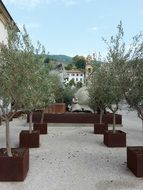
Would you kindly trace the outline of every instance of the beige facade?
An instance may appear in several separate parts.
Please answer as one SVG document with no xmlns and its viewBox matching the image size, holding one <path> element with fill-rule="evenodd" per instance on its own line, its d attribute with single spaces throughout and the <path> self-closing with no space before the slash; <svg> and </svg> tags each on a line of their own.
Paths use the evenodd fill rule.
<svg viewBox="0 0 143 190">
<path fill-rule="evenodd" d="M 2 44 L 6 45 L 7 43 L 8 35 L 7 30 L 7 26 L 8 24 L 13 22 L 15 25 L 15 23 L 12 18 L 5 6 L 1 0 L 0 1 L 0 45 Z M 0 100 L 0 104 L 2 104 L 2 100 Z M 8 109 L 10 109 L 10 104 L 9 107 Z"/>
<path fill-rule="evenodd" d="M 8 38 L 7 30 L 7 26 L 8 24 L 13 22 L 14 24 L 14 22 L 11 16 L 5 6 L 1 0 L 0 1 L 0 43 L 2 43 L 6 44 L 7 42 L 7 36 Z"/>
<path fill-rule="evenodd" d="M 86 72 L 88 75 L 92 73 L 93 72 L 93 68 L 92 64 L 88 64 L 90 63 L 86 64 L 85 68 Z"/>
</svg>

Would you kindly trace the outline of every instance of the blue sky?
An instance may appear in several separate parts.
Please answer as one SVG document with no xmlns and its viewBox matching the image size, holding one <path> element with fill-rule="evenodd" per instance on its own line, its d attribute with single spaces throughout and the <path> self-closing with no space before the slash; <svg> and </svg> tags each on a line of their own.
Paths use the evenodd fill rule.
<svg viewBox="0 0 143 190">
<path fill-rule="evenodd" d="M 109 39 L 109 37 L 117 32 L 116 27 L 122 19 L 125 35 L 125 39 L 128 44 L 132 37 L 138 33 L 143 30 L 143 0 L 76 0 L 2 0 L 13 18 L 19 27 L 20 28 L 24 23 L 26 27 L 31 38 L 34 43 L 38 40 L 45 46 L 47 52 L 50 52 L 50 54 L 65 54 L 70 56 L 81 55 L 86 55 L 99 52 L 105 57 L 107 47 L 101 38 Z"/>
</svg>

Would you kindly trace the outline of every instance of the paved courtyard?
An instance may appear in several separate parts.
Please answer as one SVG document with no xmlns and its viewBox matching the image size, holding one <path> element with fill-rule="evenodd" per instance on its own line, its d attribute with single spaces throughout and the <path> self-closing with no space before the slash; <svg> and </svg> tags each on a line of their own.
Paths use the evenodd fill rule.
<svg viewBox="0 0 143 190">
<path fill-rule="evenodd" d="M 132 172 L 126 167 L 126 148 L 107 148 L 103 143 L 103 136 L 93 134 L 93 125 L 73 124 L 49 124 L 48 133 L 49 134 L 40 136 L 40 148 L 30 149 L 30 166 L 28 174 L 24 182 L 0 182 L 0 190 L 71 190 L 143 190 L 143 178 L 136 178 Z M 119 127 L 127 133 L 127 146 L 136 145 L 143 145 L 143 140 L 142 123 L 137 117 L 135 112 L 129 112 L 125 110 L 122 110 L 123 118 L 123 127 Z M 24 118 L 20 118 L 18 119 L 14 119 L 11 123 L 11 143 L 13 147 L 17 147 L 19 139 L 19 131 L 29 128 Z M 5 147 L 5 128 L 2 124 L 0 127 L 0 147 Z"/>
</svg>

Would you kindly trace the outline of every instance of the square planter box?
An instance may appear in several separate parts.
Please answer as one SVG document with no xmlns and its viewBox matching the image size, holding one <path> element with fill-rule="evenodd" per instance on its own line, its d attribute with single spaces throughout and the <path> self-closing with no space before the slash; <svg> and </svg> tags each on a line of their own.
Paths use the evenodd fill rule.
<svg viewBox="0 0 143 190">
<path fill-rule="evenodd" d="M 57 103 L 53 104 L 49 106 L 45 109 L 45 113 L 52 113 L 52 114 L 56 113 L 61 114 L 66 112 L 66 107 L 65 103 Z"/>
<path fill-rule="evenodd" d="M 17 148 L 13 148 L 12 151 L 13 156 L 11 157 L 9 157 L 3 153 L 7 151 L 5 150 L 7 149 L 3 148 L 1 149 L 0 150 L 0 181 L 23 181 L 25 178 L 29 169 L 29 149 Z"/>
<path fill-rule="evenodd" d="M 104 136 L 104 144 L 109 147 L 126 147 L 126 133 L 122 131 L 118 130 L 116 130 L 116 133 L 113 133 L 110 129 L 109 131 L 105 131 Z"/>
<path fill-rule="evenodd" d="M 95 123 L 94 126 L 94 134 L 104 134 L 106 130 L 107 132 L 108 129 L 108 124 L 100 123 L 102 124 L 98 123 Z"/>
<path fill-rule="evenodd" d="M 39 130 L 40 132 L 40 134 L 47 134 L 47 123 L 34 123 L 33 128 L 35 130 Z"/>
<path fill-rule="evenodd" d="M 32 131 L 32 133 L 28 133 L 30 132 L 28 130 L 24 130 L 20 132 L 19 140 L 20 144 L 19 146 L 21 147 L 32 148 L 38 148 L 39 146 L 40 136 L 40 132 L 38 131 Z"/>
<path fill-rule="evenodd" d="M 127 167 L 133 172 L 136 177 L 143 177 L 143 146 L 132 146 L 134 147 L 130 146 L 132 147 L 127 147 Z"/>
</svg>

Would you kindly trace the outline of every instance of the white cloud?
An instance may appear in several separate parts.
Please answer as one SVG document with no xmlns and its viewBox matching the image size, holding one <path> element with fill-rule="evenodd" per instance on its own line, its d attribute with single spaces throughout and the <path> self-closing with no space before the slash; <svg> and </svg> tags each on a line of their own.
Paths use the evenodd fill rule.
<svg viewBox="0 0 143 190">
<path fill-rule="evenodd" d="M 46 0 L 46 3 L 50 4 L 55 3 L 60 3 L 64 5 L 65 6 L 70 7 L 68 6 L 73 6 L 80 2 L 80 0 Z M 82 1 L 83 1 L 84 0 L 82 0 Z"/>
<path fill-rule="evenodd" d="M 18 7 L 23 9 L 24 8 L 26 7 L 29 8 L 38 6 L 41 2 L 44 2 L 40 0 L 3 0 L 4 3 L 11 4 Z"/>
<path fill-rule="evenodd" d="M 95 0 L 85 0 L 85 2 L 89 3 L 97 1 Z"/>
<path fill-rule="evenodd" d="M 139 11 L 140 15 L 143 15 L 143 10 L 141 10 Z"/>
<path fill-rule="evenodd" d="M 97 31 L 99 29 L 95 26 L 92 27 L 88 29 L 91 31 Z"/>
<path fill-rule="evenodd" d="M 18 7 L 21 8 L 33 8 L 41 4 L 47 4 L 60 3 L 68 7 L 70 6 L 74 6 L 79 3 L 90 3 L 96 1 L 94 0 L 3 0 L 3 2 L 8 4 L 8 3 Z"/>
<path fill-rule="evenodd" d="M 72 6 L 77 4 L 78 2 L 78 0 L 62 0 L 63 3 L 67 6 Z"/>
</svg>

